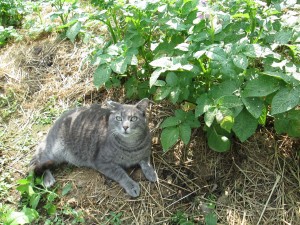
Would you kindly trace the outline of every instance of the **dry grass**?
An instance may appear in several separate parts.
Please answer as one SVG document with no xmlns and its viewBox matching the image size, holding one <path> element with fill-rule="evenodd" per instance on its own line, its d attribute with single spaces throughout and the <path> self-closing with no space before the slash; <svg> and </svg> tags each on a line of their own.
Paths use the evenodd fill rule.
<svg viewBox="0 0 300 225">
<path fill-rule="evenodd" d="M 205 135 L 200 129 L 194 131 L 192 140 L 189 146 L 184 146 L 180 142 L 168 153 L 163 153 L 159 141 L 159 125 L 164 117 L 172 113 L 172 106 L 165 103 L 151 105 L 149 112 L 150 127 L 153 134 L 153 163 L 159 175 L 159 183 L 152 184 L 147 182 L 137 167 L 128 171 L 134 179 L 140 182 L 142 192 L 139 198 L 131 199 L 115 182 L 111 182 L 97 172 L 90 169 L 67 166 L 57 168 L 55 172 L 59 185 L 72 184 L 73 188 L 69 194 L 60 198 L 57 204 L 59 208 L 67 204 L 73 208 L 84 212 L 86 224 L 108 224 L 107 219 L 111 212 L 122 212 L 122 223 L 127 224 L 170 224 L 172 216 L 180 211 L 187 213 L 195 223 L 203 223 L 204 214 L 209 211 L 208 203 L 215 203 L 219 224 L 300 224 L 300 167 L 299 154 L 299 141 L 283 136 L 276 136 L 268 130 L 262 129 L 248 141 L 244 143 L 235 142 L 230 152 L 221 154 L 213 152 L 206 144 Z M 57 116 L 61 111 L 79 104 L 101 103 L 108 98 L 124 101 L 124 94 L 122 90 L 95 90 L 92 83 L 93 70 L 86 61 L 86 46 L 80 43 L 72 44 L 66 41 L 57 41 L 55 35 L 36 41 L 8 46 L 0 51 L 0 90 L 2 96 L 6 96 L 10 91 L 14 93 L 14 99 L 18 104 L 16 112 L 10 115 L 10 119 L 1 124 L 1 142 L 0 149 L 2 178 L 6 173 L 6 180 L 11 186 L 7 193 L 0 196 L 5 203 L 16 206 L 20 197 L 15 189 L 17 179 L 26 176 L 28 163 L 37 143 L 44 135 L 49 126 L 43 126 L 36 123 L 38 117 L 42 117 L 51 97 L 56 97 L 50 106 L 57 110 L 53 116 Z M 7 110 L 11 105 L 7 105 L 0 110 Z M 70 218 L 65 218 L 66 225 Z"/>
</svg>

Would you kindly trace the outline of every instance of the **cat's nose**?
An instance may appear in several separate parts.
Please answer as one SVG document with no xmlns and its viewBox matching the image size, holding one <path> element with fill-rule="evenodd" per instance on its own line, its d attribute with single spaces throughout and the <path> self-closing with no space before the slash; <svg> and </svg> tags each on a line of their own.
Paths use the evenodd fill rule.
<svg viewBox="0 0 300 225">
<path fill-rule="evenodd" d="M 129 127 L 130 126 L 123 126 L 123 127 L 126 132 L 127 130 Z"/>
</svg>

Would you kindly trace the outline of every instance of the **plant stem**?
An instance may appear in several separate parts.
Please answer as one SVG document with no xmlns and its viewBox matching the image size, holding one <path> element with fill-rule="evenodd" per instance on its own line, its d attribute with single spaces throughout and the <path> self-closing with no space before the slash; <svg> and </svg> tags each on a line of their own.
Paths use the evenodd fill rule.
<svg viewBox="0 0 300 225">
<path fill-rule="evenodd" d="M 113 27 L 112 27 L 110 22 L 108 19 L 107 22 L 105 24 L 107 25 L 110 32 L 112 36 L 114 44 L 118 43 L 117 42 L 117 39 L 114 32 Z"/>
</svg>

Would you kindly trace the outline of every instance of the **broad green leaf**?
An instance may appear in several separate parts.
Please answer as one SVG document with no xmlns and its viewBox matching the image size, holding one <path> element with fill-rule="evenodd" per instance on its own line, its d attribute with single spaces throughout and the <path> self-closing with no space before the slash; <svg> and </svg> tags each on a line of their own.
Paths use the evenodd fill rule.
<svg viewBox="0 0 300 225">
<path fill-rule="evenodd" d="M 138 64 L 138 60 L 136 56 L 136 52 L 135 54 L 133 53 L 127 53 L 126 56 L 125 61 L 127 64 L 128 65 L 133 65 L 137 66 Z"/>
<path fill-rule="evenodd" d="M 57 210 L 57 208 L 54 204 L 50 203 L 47 203 L 44 207 L 47 211 L 48 214 L 51 215 L 55 214 Z"/>
<path fill-rule="evenodd" d="M 242 54 L 238 54 L 240 55 L 236 55 L 232 56 L 232 58 L 234 65 L 238 67 L 239 68 L 243 69 L 243 70 L 247 69 L 248 65 L 248 60 L 246 56 Z"/>
<path fill-rule="evenodd" d="M 253 80 L 248 81 L 244 90 L 241 94 L 245 97 L 264 97 L 272 93 L 277 91 L 280 88 L 280 84 L 279 80 L 273 77 L 266 76 L 262 75 L 257 76 L 259 77 L 253 79 Z"/>
<path fill-rule="evenodd" d="M 12 225 L 27 224 L 31 223 L 32 222 L 39 217 L 38 212 L 34 209 L 32 209 L 24 207 L 22 211 L 20 212 L 14 212 L 10 213 L 7 219 L 8 224 Z"/>
<path fill-rule="evenodd" d="M 233 62 L 230 60 L 225 61 L 221 62 L 221 68 L 219 69 L 219 73 L 223 75 L 224 75 L 225 78 L 225 75 L 228 80 L 228 78 L 233 79 L 235 79 L 236 78 L 238 74 L 235 69 L 234 66 Z"/>
<path fill-rule="evenodd" d="M 114 45 L 110 45 L 107 49 L 107 54 L 111 56 L 117 56 L 121 54 L 122 52 L 122 50 L 120 46 L 113 44 Z"/>
<path fill-rule="evenodd" d="M 291 81 L 292 77 L 287 73 L 285 73 L 281 71 L 265 71 L 263 72 L 262 73 L 262 74 L 268 76 L 277 78 L 282 80 L 289 84 L 291 83 Z"/>
<path fill-rule="evenodd" d="M 52 202 L 59 196 L 54 192 L 50 192 L 47 197 L 48 202 Z"/>
<path fill-rule="evenodd" d="M 221 62 L 227 61 L 227 55 L 226 53 L 222 48 L 218 47 L 214 47 L 206 51 L 206 53 L 207 57 L 213 60 Z"/>
<path fill-rule="evenodd" d="M 182 43 L 178 45 L 174 48 L 185 52 L 189 51 L 189 44 L 187 43 Z"/>
<path fill-rule="evenodd" d="M 188 15 L 191 11 L 195 9 L 196 5 L 195 3 L 198 1 L 187 1 L 187 3 L 186 1 L 182 7 L 182 15 Z"/>
<path fill-rule="evenodd" d="M 156 101 L 160 101 L 164 99 L 169 95 L 171 91 L 171 87 L 162 87 L 158 88 L 154 96 L 154 98 Z"/>
<path fill-rule="evenodd" d="M 165 69 L 159 68 L 158 68 L 151 74 L 150 81 L 150 88 L 155 84 L 161 73 L 165 72 Z"/>
<path fill-rule="evenodd" d="M 216 115 L 217 115 L 218 110 L 214 107 L 210 107 L 205 114 L 204 117 L 205 124 L 209 127 L 211 126 L 214 120 Z"/>
<path fill-rule="evenodd" d="M 198 97 L 196 102 L 197 104 L 195 111 L 195 117 L 199 117 L 200 116 L 206 112 L 210 106 L 208 98 L 208 96 L 205 92 L 205 94 L 202 94 L 199 98 Z"/>
<path fill-rule="evenodd" d="M 170 92 L 170 99 L 173 104 L 176 104 L 180 96 L 181 92 L 181 88 L 179 87 L 174 87 L 176 88 L 171 90 L 173 91 Z"/>
<path fill-rule="evenodd" d="M 110 66 L 113 71 L 118 74 L 124 74 L 126 72 L 127 68 L 127 63 L 126 58 L 124 58 L 121 56 L 117 58 L 111 62 Z"/>
<path fill-rule="evenodd" d="M 227 136 L 217 134 L 216 130 L 213 127 L 209 129 L 208 134 L 208 146 L 213 150 L 219 152 L 224 152 L 229 150 L 231 145 L 231 143 Z"/>
<path fill-rule="evenodd" d="M 111 73 L 112 72 L 110 66 L 106 64 L 101 64 L 96 70 L 94 74 L 94 85 L 98 88 L 102 85 L 109 80 Z"/>
<path fill-rule="evenodd" d="M 166 127 L 168 128 L 164 128 L 161 134 L 161 137 L 160 137 L 163 149 L 164 152 L 168 151 L 178 140 L 179 136 L 179 128 L 177 127 Z"/>
<path fill-rule="evenodd" d="M 186 146 L 189 143 L 191 135 L 191 128 L 188 124 L 184 123 L 183 123 L 179 125 L 179 130 L 180 138 Z"/>
<path fill-rule="evenodd" d="M 186 111 L 188 112 L 184 112 L 186 113 L 186 117 L 185 122 L 187 124 L 192 128 L 196 128 L 200 127 L 200 123 L 198 119 L 199 118 L 196 118 L 193 112 L 194 111 Z"/>
<path fill-rule="evenodd" d="M 166 118 L 160 126 L 162 128 L 170 127 L 172 126 L 176 126 L 181 123 L 180 119 L 176 117 L 170 117 Z"/>
<path fill-rule="evenodd" d="M 162 87 L 166 86 L 166 82 L 162 80 L 157 80 L 154 85 L 154 86 L 158 87 Z"/>
<path fill-rule="evenodd" d="M 76 37 L 80 31 L 82 23 L 81 25 L 81 22 L 77 21 L 79 22 L 77 22 L 73 25 L 70 27 L 69 28 L 66 33 L 66 36 L 72 41 L 70 42 L 74 42 Z"/>
<path fill-rule="evenodd" d="M 193 56 L 194 58 L 198 59 L 207 52 L 205 51 L 207 50 L 202 50 L 195 52 Z"/>
<path fill-rule="evenodd" d="M 282 30 L 278 32 L 275 35 L 275 42 L 279 43 L 280 44 L 287 44 L 291 39 L 293 35 L 293 34 L 292 30 Z"/>
<path fill-rule="evenodd" d="M 99 65 L 109 63 L 111 62 L 111 56 L 107 54 L 102 54 L 97 56 L 96 56 L 93 62 L 93 65 Z"/>
<path fill-rule="evenodd" d="M 271 114 L 273 115 L 285 112 L 290 110 L 295 107 L 299 104 L 300 96 L 299 97 L 300 92 L 299 88 L 292 88 L 292 89 L 285 87 L 287 88 L 283 88 L 278 91 L 273 98 L 271 106 Z"/>
<path fill-rule="evenodd" d="M 180 58 L 170 57 L 162 57 L 160 58 L 155 60 L 150 63 L 151 66 L 164 69 L 166 70 L 175 71 L 181 68 L 186 70 L 189 68 L 183 68 L 189 65 L 182 65 L 180 61 Z"/>
<path fill-rule="evenodd" d="M 231 116 L 225 116 L 221 122 L 220 124 L 221 128 L 222 128 L 228 132 L 230 133 L 232 128 L 234 124 L 234 118 Z"/>
<path fill-rule="evenodd" d="M 175 116 L 181 120 L 184 121 L 186 120 L 188 114 L 189 113 L 184 111 L 181 109 L 177 109 L 179 110 L 175 110 Z"/>
<path fill-rule="evenodd" d="M 126 39 L 126 43 L 130 43 L 129 46 L 130 47 L 138 48 L 139 47 L 143 45 L 144 45 L 145 41 L 143 37 L 141 35 L 135 34 L 133 36 L 131 35 L 127 38 Z"/>
<path fill-rule="evenodd" d="M 262 47 L 258 44 L 250 44 L 246 46 L 243 52 L 243 54 L 247 56 L 252 58 L 256 58 L 257 56 L 257 58 L 261 57 L 262 53 Z"/>
<path fill-rule="evenodd" d="M 173 87 L 177 86 L 178 84 L 178 79 L 176 73 L 172 72 L 168 72 L 166 76 L 166 80 L 167 84 Z"/>
<path fill-rule="evenodd" d="M 12 225 L 18 225 L 29 224 L 31 222 L 28 217 L 24 212 L 13 212 L 9 214 L 7 219 L 5 220 L 7 220 L 7 224 Z"/>
<path fill-rule="evenodd" d="M 216 101 L 216 103 L 218 106 L 222 106 L 227 108 L 231 108 L 236 107 L 243 105 L 243 104 L 240 98 L 234 95 L 226 95 L 228 96 L 223 96 Z"/>
<path fill-rule="evenodd" d="M 30 184 L 31 183 L 29 179 L 21 179 L 17 181 L 17 183 L 23 185 Z"/>
<path fill-rule="evenodd" d="M 242 98 L 242 100 L 247 110 L 251 113 L 253 117 L 258 118 L 262 115 L 262 112 L 265 106 L 264 107 L 264 102 L 258 97 L 249 97 L 247 98 Z"/>
<path fill-rule="evenodd" d="M 258 118 L 258 123 L 261 125 L 265 126 L 267 118 L 268 112 L 267 108 L 265 105 L 264 108 L 263 108 L 261 116 Z"/>
<path fill-rule="evenodd" d="M 186 30 L 187 26 L 183 23 L 185 22 L 180 20 L 182 19 L 177 18 L 173 18 L 166 22 L 166 25 L 168 25 L 170 29 L 173 29 L 177 31 L 182 31 Z"/>
<path fill-rule="evenodd" d="M 30 204 L 31 208 L 36 209 L 37 206 L 40 200 L 41 196 L 40 194 L 35 194 L 37 195 L 33 195 L 30 199 Z"/>
<path fill-rule="evenodd" d="M 71 190 L 72 189 L 72 185 L 73 184 L 69 183 L 65 185 L 62 190 L 62 196 L 64 196 L 68 194 Z"/>
<path fill-rule="evenodd" d="M 212 212 L 211 212 L 207 214 L 206 214 L 204 218 L 205 220 L 205 224 L 208 225 L 217 225 L 218 218 L 217 217 L 216 213 Z"/>
<path fill-rule="evenodd" d="M 228 80 L 216 85 L 212 86 L 209 92 L 209 97 L 210 97 L 215 100 L 218 99 L 223 96 L 230 96 L 234 94 L 234 92 L 235 92 L 239 90 L 239 84 L 234 80 Z"/>
<path fill-rule="evenodd" d="M 300 110 L 292 110 L 288 112 L 276 115 L 275 116 L 275 120 L 274 125 L 275 129 L 278 134 L 287 133 L 289 136 L 294 137 L 300 137 Z"/>
<path fill-rule="evenodd" d="M 22 209 L 22 210 L 30 222 L 32 222 L 39 217 L 39 216 L 38 212 L 34 209 L 29 208 L 25 207 Z"/>
<path fill-rule="evenodd" d="M 236 135 L 240 140 L 242 142 L 246 141 L 249 137 L 255 133 L 258 124 L 257 119 L 256 119 L 245 109 L 243 109 L 239 115 L 235 118 L 234 127 L 233 125 L 232 129 Z"/>
</svg>

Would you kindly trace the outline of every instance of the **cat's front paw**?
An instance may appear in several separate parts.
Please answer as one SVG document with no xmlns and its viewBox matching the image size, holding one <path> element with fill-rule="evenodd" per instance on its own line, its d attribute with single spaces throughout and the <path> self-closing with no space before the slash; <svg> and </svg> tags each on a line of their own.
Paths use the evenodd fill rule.
<svg viewBox="0 0 300 225">
<path fill-rule="evenodd" d="M 126 191 L 130 196 L 134 197 L 138 197 L 140 194 L 140 189 L 139 184 L 134 181 L 128 181 L 124 187 Z"/>
<path fill-rule="evenodd" d="M 145 161 L 141 161 L 140 164 L 142 170 L 145 176 L 148 180 L 152 182 L 156 182 L 158 179 L 158 178 L 157 174 L 155 170 L 150 164 L 151 163 L 149 163 Z"/>
<path fill-rule="evenodd" d="M 151 182 L 155 182 L 159 179 L 158 178 L 156 171 L 151 167 L 147 168 L 149 169 L 143 170 L 143 172 L 144 174 L 147 179 Z"/>
</svg>

